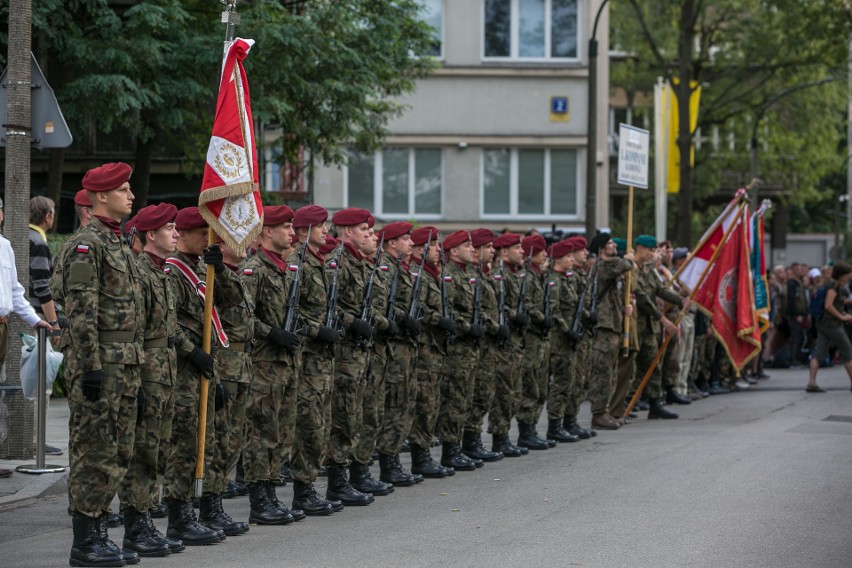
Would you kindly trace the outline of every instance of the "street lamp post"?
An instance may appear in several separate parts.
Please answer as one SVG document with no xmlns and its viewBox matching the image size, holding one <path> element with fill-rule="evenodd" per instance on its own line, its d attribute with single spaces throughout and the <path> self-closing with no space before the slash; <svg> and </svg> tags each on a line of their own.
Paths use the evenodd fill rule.
<svg viewBox="0 0 852 568">
<path fill-rule="evenodd" d="M 596 36 L 597 28 L 602 13 L 609 0 L 603 0 L 597 11 L 588 46 L 589 65 L 588 80 L 588 122 L 587 135 L 588 143 L 587 158 L 586 216 L 586 232 L 587 238 L 593 237 L 597 228 L 596 222 L 597 160 L 597 85 L 598 78 L 597 69 L 598 43 Z"/>
</svg>

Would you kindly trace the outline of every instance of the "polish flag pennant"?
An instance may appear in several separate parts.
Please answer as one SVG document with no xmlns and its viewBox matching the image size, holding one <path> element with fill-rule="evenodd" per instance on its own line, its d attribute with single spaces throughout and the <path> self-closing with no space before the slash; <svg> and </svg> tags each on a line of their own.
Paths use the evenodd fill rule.
<svg viewBox="0 0 852 568">
<path fill-rule="evenodd" d="M 199 200 L 199 211 L 214 231 L 234 250 L 244 250 L 261 232 L 263 220 L 263 211 L 258 182 L 258 164 L 248 84 L 243 66 L 243 62 L 255 41 L 248 39 L 236 38 L 227 48 L 221 79 L 211 139 L 209 144 Z"/>
</svg>

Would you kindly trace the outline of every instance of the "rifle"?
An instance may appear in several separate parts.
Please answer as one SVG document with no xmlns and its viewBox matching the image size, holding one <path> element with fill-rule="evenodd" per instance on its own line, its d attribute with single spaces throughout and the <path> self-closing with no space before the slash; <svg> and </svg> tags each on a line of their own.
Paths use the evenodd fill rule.
<svg viewBox="0 0 852 568">
<path fill-rule="evenodd" d="M 532 253 L 531 253 L 525 261 L 523 266 L 524 270 L 524 277 L 520 285 L 517 309 L 517 314 L 528 314 L 528 310 L 526 306 L 526 296 L 528 279 L 530 278 Z"/>
<path fill-rule="evenodd" d="M 359 318 L 373 325 L 372 304 L 372 299 L 375 276 L 380 264 L 384 239 L 383 233 L 377 248 L 372 269 L 365 288 L 361 312 Z M 367 343 L 367 338 L 359 335 L 356 340 L 356 343 L 359 348 L 364 348 Z"/>
<path fill-rule="evenodd" d="M 592 279 L 596 279 L 596 271 L 598 267 L 596 262 L 592 269 L 588 275 L 581 291 L 568 334 L 569 340 L 575 344 L 580 342 L 585 331 L 582 319 L 582 315 L 585 304 L 586 295 L 589 290 Z"/>
<path fill-rule="evenodd" d="M 393 276 L 391 282 L 390 290 L 388 296 L 388 300 L 386 314 L 386 319 L 395 321 L 394 314 L 394 306 L 398 288 L 398 281 L 402 252 L 397 256 L 397 260 Z"/>
<path fill-rule="evenodd" d="M 549 281 L 553 272 L 553 262 L 552 260 L 548 262 L 548 268 L 545 274 L 544 279 L 543 310 L 545 321 L 550 317 L 552 321 L 553 311 L 550 299 L 551 297 L 551 286 Z M 549 328 L 543 333 L 546 337 L 549 333 Z"/>
<path fill-rule="evenodd" d="M 408 312 L 408 316 L 419 321 L 423 320 L 423 315 L 419 300 L 419 295 L 422 282 L 422 275 L 426 265 L 432 234 L 430 230 L 430 232 L 422 255 L 420 267 L 414 281 L 412 288 L 412 297 Z"/>
<path fill-rule="evenodd" d="M 439 250 L 439 259 L 441 271 L 440 273 L 442 305 L 442 314 L 444 318 L 452 320 L 450 312 L 445 270 L 445 256 L 442 246 Z M 456 335 L 452 333 L 448 333 L 448 341 L 450 344 L 454 343 L 456 339 Z"/>
<path fill-rule="evenodd" d="M 337 313 L 338 295 L 339 297 L 338 275 L 343 249 L 343 241 L 341 240 L 333 252 L 329 262 L 329 266 L 333 272 L 332 281 L 327 294 L 327 310 L 325 326 L 336 330 L 341 337 L 343 337 L 343 327 L 342 322 Z"/>
<path fill-rule="evenodd" d="M 289 269 L 295 273 L 291 282 L 288 294 L 288 305 L 283 329 L 294 334 L 304 334 L 306 330 L 305 324 L 299 313 L 298 308 L 300 293 L 301 270 L 304 262 L 308 244 L 307 237 L 298 254 L 299 260 L 298 265 L 290 265 Z M 310 235 L 311 225 L 308 228 L 308 235 Z"/>
<path fill-rule="evenodd" d="M 471 321 L 472 325 L 477 325 L 484 326 L 485 319 L 481 307 L 481 297 L 482 273 L 482 264 L 481 260 L 477 264 L 477 279 L 474 287 L 473 308 Z M 479 345 L 479 339 L 474 340 L 474 345 Z"/>
<path fill-rule="evenodd" d="M 503 280 L 504 276 L 504 262 L 501 258 L 499 262 L 499 268 L 498 273 L 494 278 L 499 282 L 498 295 L 498 325 L 501 327 L 507 326 L 507 319 L 505 311 L 505 284 Z M 499 347 L 505 347 L 506 343 L 506 339 L 499 339 Z"/>
<path fill-rule="evenodd" d="M 132 249 L 136 238 L 137 231 L 136 227 L 132 227 L 129 232 L 126 238 L 126 242 L 128 246 L 128 247 Z"/>
<path fill-rule="evenodd" d="M 594 274 L 594 278 L 592 282 L 592 287 L 591 291 L 592 295 L 588 319 L 591 324 L 594 325 L 598 322 L 597 308 L 598 294 L 598 265 L 601 260 L 599 258 L 595 261 L 595 265 L 593 268 Z"/>
</svg>

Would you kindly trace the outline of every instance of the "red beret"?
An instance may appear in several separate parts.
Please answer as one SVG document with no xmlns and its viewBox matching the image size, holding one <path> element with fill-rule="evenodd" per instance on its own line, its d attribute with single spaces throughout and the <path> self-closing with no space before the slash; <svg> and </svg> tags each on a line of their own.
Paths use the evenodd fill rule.
<svg viewBox="0 0 852 568">
<path fill-rule="evenodd" d="M 404 221 L 397 221 L 385 225 L 380 231 L 380 238 L 383 237 L 385 241 L 388 241 L 402 236 L 411 232 L 413 227 L 411 223 Z"/>
<path fill-rule="evenodd" d="M 332 219 L 332 223 L 336 226 L 341 227 L 359 225 L 363 223 L 369 223 L 369 220 L 372 216 L 369 211 L 359 208 L 348 208 L 335 213 Z"/>
<path fill-rule="evenodd" d="M 326 243 L 319 248 L 319 254 L 324 255 L 328 254 L 336 248 L 338 244 L 338 240 L 331 235 L 327 235 L 325 239 Z"/>
<path fill-rule="evenodd" d="M 307 205 L 296 210 L 293 219 L 293 227 L 296 228 L 313 226 L 322 224 L 328 219 L 328 213 L 326 209 L 318 205 Z"/>
<path fill-rule="evenodd" d="M 495 240 L 494 232 L 488 229 L 483 228 L 473 229 L 470 233 L 472 245 L 477 248 L 485 245 Z"/>
<path fill-rule="evenodd" d="M 575 236 L 569 238 L 562 241 L 568 248 L 568 252 L 575 252 L 587 248 L 587 242 L 585 238 L 581 236 Z"/>
<path fill-rule="evenodd" d="M 460 245 L 465 242 L 470 240 L 470 233 L 465 230 L 459 230 L 451 234 L 446 237 L 443 242 L 443 249 L 447 251 Z"/>
<path fill-rule="evenodd" d="M 189 230 L 208 227 L 206 220 L 199 214 L 198 207 L 192 206 L 180 210 L 175 217 L 176 229 L 180 231 L 183 230 Z"/>
<path fill-rule="evenodd" d="M 571 248 L 567 241 L 565 240 L 555 243 L 549 247 L 548 251 L 549 257 L 556 259 L 561 258 L 572 252 Z"/>
<path fill-rule="evenodd" d="M 128 164 L 121 162 L 105 164 L 99 167 L 91 169 L 84 175 L 82 183 L 83 188 L 89 191 L 98 192 L 112 191 L 129 181 L 132 172 L 132 168 Z"/>
<path fill-rule="evenodd" d="M 425 245 L 431 234 L 431 239 L 433 243 L 439 238 L 439 231 L 437 228 L 430 226 L 424 226 L 412 231 L 411 234 L 412 244 L 416 246 L 421 246 Z"/>
<path fill-rule="evenodd" d="M 88 191 L 84 189 L 80 189 L 75 195 L 74 200 L 75 205 L 82 207 L 93 207 L 89 198 Z"/>
<path fill-rule="evenodd" d="M 374 227 L 376 219 L 375 218 L 373 215 L 370 215 L 367 221 L 369 227 L 372 228 Z"/>
<path fill-rule="evenodd" d="M 177 213 L 177 206 L 167 203 L 161 203 L 157 205 L 150 205 L 140 210 L 135 217 L 135 224 L 137 231 L 141 232 L 154 231 L 175 220 Z"/>
<path fill-rule="evenodd" d="M 521 242 L 521 236 L 516 233 L 507 232 L 499 236 L 495 239 L 493 244 L 495 248 L 504 248 L 508 247 L 513 246 Z"/>
<path fill-rule="evenodd" d="M 540 235 L 531 235 L 526 237 L 521 241 L 524 253 L 525 256 L 534 255 L 546 249 L 546 240 Z"/>
<path fill-rule="evenodd" d="M 277 206 L 264 206 L 263 210 L 264 218 L 264 226 L 276 226 L 291 221 L 294 215 L 294 211 L 289 206 L 283 205 L 279 205 Z"/>
</svg>

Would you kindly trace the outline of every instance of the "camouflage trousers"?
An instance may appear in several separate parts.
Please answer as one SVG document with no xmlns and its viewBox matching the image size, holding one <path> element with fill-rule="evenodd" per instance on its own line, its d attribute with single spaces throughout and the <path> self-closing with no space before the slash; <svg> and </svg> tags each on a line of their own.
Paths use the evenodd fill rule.
<svg viewBox="0 0 852 568">
<path fill-rule="evenodd" d="M 334 361 L 334 380 L 331 392 L 331 421 L 326 461 L 326 465 L 344 467 L 349 465 L 353 449 L 358 445 L 363 419 L 362 409 L 365 377 L 369 353 L 366 349 L 359 348 L 351 340 L 341 344 Z"/>
<path fill-rule="evenodd" d="M 317 478 L 320 467 L 324 462 L 327 449 L 331 416 L 331 393 L 334 370 L 334 357 L 305 351 L 301 354 L 303 363 L 297 389 L 296 406 L 296 423 L 294 440 L 291 455 L 291 471 L 293 479 L 308 484 L 313 483 Z"/>
<path fill-rule="evenodd" d="M 146 402 L 143 417 L 136 427 L 133 457 L 119 489 L 119 497 L 122 510 L 132 508 L 140 513 L 157 506 L 159 501 L 159 486 L 162 482 L 166 467 L 166 451 L 171 432 L 174 407 L 174 389 L 172 385 L 145 381 L 141 384 L 144 389 Z"/>
<path fill-rule="evenodd" d="M 211 459 L 205 475 L 204 494 L 217 494 L 225 491 L 232 471 L 236 466 L 243 448 L 246 426 L 246 408 L 249 390 L 249 383 L 222 380 L 222 384 L 226 394 L 226 399 L 223 407 L 215 411 L 213 420 L 214 434 L 213 441 L 208 449 Z"/>
<path fill-rule="evenodd" d="M 473 394 L 473 390 L 475 379 L 475 370 L 478 359 L 476 355 L 478 348 L 472 341 L 465 339 L 459 339 L 448 347 L 448 354 L 444 368 L 444 375 L 441 381 L 441 402 L 437 427 L 438 434 L 442 442 L 451 443 L 460 443 L 462 436 L 465 422 Z"/>
<path fill-rule="evenodd" d="M 643 379 L 658 352 L 660 346 L 659 339 L 659 335 L 649 330 L 643 330 L 640 334 L 640 349 L 636 359 L 635 377 L 633 386 L 635 391 Z M 644 391 L 650 399 L 659 399 L 662 395 L 662 358 L 652 373 Z"/>
<path fill-rule="evenodd" d="M 102 364 L 103 380 L 99 399 L 94 402 L 89 401 L 83 393 L 80 381 L 81 373 L 73 353 L 65 349 L 66 371 L 70 384 L 69 406 L 69 478 L 68 483 L 69 513 L 78 513 L 91 517 L 97 517 L 110 509 L 110 504 L 120 485 L 130 464 L 134 449 L 134 441 L 136 429 L 137 405 L 136 395 L 140 384 L 140 367 L 135 365 Z"/>
<path fill-rule="evenodd" d="M 562 419 L 565 415 L 573 395 L 575 379 L 575 371 L 572 364 L 569 348 L 563 344 L 552 346 L 549 358 L 551 379 L 547 396 L 547 415 L 550 420 Z"/>
<path fill-rule="evenodd" d="M 523 371 L 522 380 L 522 389 L 520 401 L 516 416 L 519 423 L 536 424 L 542 412 L 548 395 L 549 362 L 549 340 L 534 333 L 528 333 L 526 337 L 526 344 L 521 367 Z"/>
<path fill-rule="evenodd" d="M 709 350 L 707 337 L 712 334 L 695 335 L 694 341 L 692 365 L 690 367 L 689 379 L 693 382 L 697 383 L 710 382 L 710 369 L 711 365 L 706 362 L 706 355 Z"/>
<path fill-rule="evenodd" d="M 288 459 L 289 447 L 292 443 L 296 420 L 296 398 L 298 379 L 294 363 L 271 361 L 253 361 L 251 382 L 247 398 L 245 435 L 243 449 L 243 465 L 246 484 L 269 481 L 277 481 L 282 464 Z"/>
<path fill-rule="evenodd" d="M 498 348 L 496 340 L 489 337 L 482 340 L 478 358 L 474 373 L 474 382 L 473 393 L 464 428 L 465 431 L 480 434 L 485 417 L 494 403 L 495 391 L 495 380 L 494 371 L 497 365 L 497 359 L 496 352 Z"/>
<path fill-rule="evenodd" d="M 445 356 L 429 345 L 424 343 L 419 350 L 416 368 L 416 387 L 415 402 L 413 412 L 414 417 L 409 437 L 410 442 L 424 448 L 430 448 L 434 436 L 441 399 L 441 377 Z"/>
<path fill-rule="evenodd" d="M 678 352 L 679 370 L 675 384 L 675 388 L 678 393 L 682 395 L 686 395 L 689 389 L 689 382 L 690 372 L 692 364 L 695 340 L 695 314 L 687 312 L 682 319 L 680 325 L 681 335 Z"/>
<path fill-rule="evenodd" d="M 660 363 L 661 367 L 661 384 L 666 387 L 675 387 L 680 373 L 680 351 L 682 339 L 676 335 L 671 340 L 668 345 L 664 356 Z"/>
<path fill-rule="evenodd" d="M 636 373 L 636 360 L 638 351 L 630 349 L 626 358 L 619 354 L 617 369 L 615 386 L 610 400 L 609 409 L 610 415 L 617 418 L 624 415 L 625 405 L 625 401 L 630 391 L 634 381 L 634 377 Z"/>
<path fill-rule="evenodd" d="M 199 371 L 184 359 L 178 356 L 178 366 L 174 402 L 174 412 L 166 470 L 164 476 L 164 497 L 169 500 L 188 501 L 194 497 L 194 486 L 198 432 L 200 389 Z M 213 424 L 215 381 L 208 381 L 208 395 L 205 448 L 210 448 L 212 441 L 214 428 Z M 205 450 L 205 472 L 210 462 L 210 452 Z"/>
<path fill-rule="evenodd" d="M 523 354 L 520 340 L 512 341 L 503 349 L 499 349 L 495 352 L 496 364 L 492 370 L 494 378 L 495 389 L 493 403 L 488 414 L 488 432 L 494 435 L 503 435 L 508 434 L 512 420 L 517 410 L 520 399 L 522 376 L 519 370 Z"/>
<path fill-rule="evenodd" d="M 384 372 L 387 364 L 389 347 L 383 341 L 374 344 L 369 354 L 369 360 L 365 377 L 361 384 L 362 395 L 361 428 L 357 443 L 352 452 L 352 458 L 360 464 L 367 464 L 371 461 L 373 452 L 384 417 Z"/>
<path fill-rule="evenodd" d="M 594 338 L 587 335 L 578 344 L 569 349 L 569 364 L 574 373 L 574 387 L 568 402 L 565 412 L 565 416 L 576 420 L 581 404 L 589 399 L 590 386 L 589 379 L 589 363 L 591 355 L 591 348 Z"/>
<path fill-rule="evenodd" d="M 412 426 L 417 386 L 415 375 L 418 347 L 406 341 L 399 341 L 393 347 L 393 357 L 388 358 L 384 380 L 384 418 L 376 442 L 376 447 L 379 452 L 385 455 L 393 455 L 398 454 Z"/>
<path fill-rule="evenodd" d="M 591 403 L 593 415 L 608 412 L 610 399 L 615 385 L 617 361 L 622 341 L 622 333 L 603 329 L 599 329 L 590 346 L 589 365 L 589 392 L 588 397 Z"/>
</svg>

